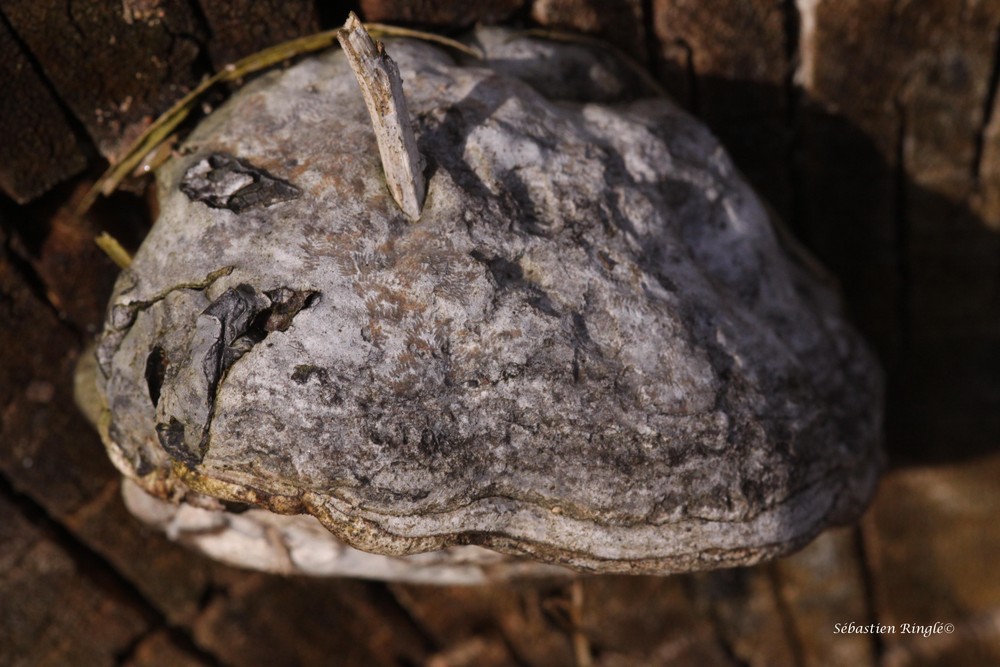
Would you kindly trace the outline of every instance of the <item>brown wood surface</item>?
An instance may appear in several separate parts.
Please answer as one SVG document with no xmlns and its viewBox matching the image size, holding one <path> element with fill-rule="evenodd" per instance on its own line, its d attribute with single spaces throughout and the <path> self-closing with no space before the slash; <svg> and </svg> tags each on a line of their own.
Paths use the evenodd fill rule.
<svg viewBox="0 0 1000 667">
<path fill-rule="evenodd" d="M 1000 508 L 1000 117 L 996 92 L 1000 73 L 1000 4 L 988 2 L 861 0 L 628 0 L 503 0 L 424 3 L 366 0 L 357 3 L 131 0 L 125 2 L 0 0 L 0 187 L 7 197 L 0 200 L 0 665 L 570 665 L 577 661 L 572 642 L 582 636 L 596 665 L 1000 665 L 1000 570 L 995 566 Z M 829 532 L 797 555 L 759 567 L 670 578 L 595 577 L 584 580 L 582 604 L 565 582 L 465 589 L 278 578 L 217 566 L 145 529 L 129 516 L 119 499 L 117 475 L 71 400 L 73 365 L 100 322 L 116 269 L 89 241 L 106 228 L 134 248 L 148 224 L 146 199 L 134 194 L 118 194 L 81 221 L 71 210 L 90 180 L 67 181 L 89 166 L 92 175 L 145 123 L 213 68 L 279 40 L 340 23 L 352 7 L 366 19 L 455 28 L 490 19 L 599 35 L 646 63 L 679 101 L 711 126 L 771 206 L 839 278 L 852 315 L 877 349 L 888 372 L 887 477 L 862 526 Z M 834 634 L 834 623 L 954 623 L 955 632 L 930 636 Z"/>
<path fill-rule="evenodd" d="M 59 102 L 5 21 L 0 20 L 0 189 L 20 203 L 24 203 L 44 193 L 59 182 L 82 171 L 86 164 L 86 159 L 71 125 Z"/>
<path fill-rule="evenodd" d="M 189 3 L 184 0 L 126 0 L 122 3 L 64 0 L 37 3 L 32 0 L 3 0 L 0 11 L 24 44 L 61 100 L 83 126 L 102 155 L 115 157 L 126 139 L 137 132 L 137 126 L 157 115 L 198 81 L 202 73 L 199 69 L 204 31 Z"/>
<path fill-rule="evenodd" d="M 266 46 L 318 31 L 320 27 L 318 8 L 312 0 L 230 0 L 226 2 L 203 2 L 200 6 L 210 32 L 207 45 L 214 68 L 219 69 Z"/>
</svg>

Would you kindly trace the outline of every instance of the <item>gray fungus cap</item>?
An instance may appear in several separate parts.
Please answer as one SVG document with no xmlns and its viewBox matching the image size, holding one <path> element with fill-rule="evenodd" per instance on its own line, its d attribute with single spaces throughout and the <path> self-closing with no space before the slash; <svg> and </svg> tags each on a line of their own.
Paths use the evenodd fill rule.
<svg viewBox="0 0 1000 667">
<path fill-rule="evenodd" d="M 256 79 L 205 120 L 159 174 L 160 218 L 116 286 L 97 353 L 102 435 L 115 465 L 148 495 L 220 510 L 249 506 L 272 513 L 313 515 L 337 539 L 363 551 L 393 557 L 466 545 L 584 570 L 659 574 L 756 562 L 798 548 L 827 526 L 856 520 L 871 495 L 880 469 L 881 371 L 860 337 L 844 319 L 835 290 L 810 259 L 773 227 L 769 214 L 706 127 L 643 85 L 609 53 L 480 29 L 474 36 L 486 59 L 461 59 L 423 41 L 391 40 L 386 48 L 399 66 L 428 185 L 419 221 L 402 214 L 389 194 L 366 107 L 343 52 L 332 52 Z"/>
</svg>

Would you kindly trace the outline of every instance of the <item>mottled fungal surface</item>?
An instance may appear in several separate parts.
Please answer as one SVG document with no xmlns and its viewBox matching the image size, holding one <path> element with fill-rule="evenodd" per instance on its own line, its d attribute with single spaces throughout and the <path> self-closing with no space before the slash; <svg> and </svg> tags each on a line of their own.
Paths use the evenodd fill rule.
<svg viewBox="0 0 1000 667">
<path fill-rule="evenodd" d="M 426 199 L 418 223 L 400 211 L 387 190 L 368 113 L 343 53 L 334 52 L 259 78 L 201 124 L 178 158 L 159 171 L 161 217 L 117 285 L 98 352 L 103 436 L 115 465 L 150 494 L 175 501 L 211 497 L 288 514 L 312 514 L 339 539 L 364 551 L 398 556 L 465 544 L 593 571 L 663 573 L 750 563 L 798 548 L 828 525 L 855 520 L 870 497 L 880 468 L 881 374 L 861 339 L 843 318 L 835 293 L 804 257 L 777 236 L 764 208 L 707 129 L 665 99 L 653 97 L 607 53 L 480 30 L 475 37 L 488 59 L 462 62 L 426 43 L 400 40 L 386 43 L 402 75 L 420 152 L 428 162 Z"/>
</svg>

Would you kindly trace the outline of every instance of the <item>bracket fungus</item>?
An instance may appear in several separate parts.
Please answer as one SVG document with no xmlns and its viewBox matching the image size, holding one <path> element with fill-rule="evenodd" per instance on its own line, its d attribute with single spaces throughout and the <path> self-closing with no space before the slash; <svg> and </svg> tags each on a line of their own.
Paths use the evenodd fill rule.
<svg viewBox="0 0 1000 667">
<path fill-rule="evenodd" d="M 661 574 L 751 563 L 799 548 L 827 526 L 855 520 L 871 496 L 880 468 L 881 374 L 871 354 L 841 313 L 835 290 L 804 254 L 774 229 L 768 213 L 707 128 L 656 93 L 609 52 L 481 28 L 471 38 L 486 56 L 477 61 L 416 40 L 396 39 L 387 45 L 403 79 L 414 139 L 427 181 L 397 206 L 367 106 L 344 51 L 326 53 L 256 79 L 203 121 L 174 158 L 159 170 L 160 218 L 116 285 L 95 359 L 100 431 L 113 461 L 125 476 L 132 511 L 216 557 L 266 569 L 455 582 L 564 570 Z"/>
</svg>

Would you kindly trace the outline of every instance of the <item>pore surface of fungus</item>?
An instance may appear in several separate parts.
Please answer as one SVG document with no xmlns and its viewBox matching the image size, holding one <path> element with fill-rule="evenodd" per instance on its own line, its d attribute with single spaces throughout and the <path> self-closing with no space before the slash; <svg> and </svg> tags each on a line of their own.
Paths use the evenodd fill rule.
<svg viewBox="0 0 1000 667">
<path fill-rule="evenodd" d="M 210 497 L 287 514 L 311 514 L 338 538 L 362 550 L 393 556 L 470 545 L 593 571 L 664 573 L 753 562 L 798 548 L 826 526 L 855 519 L 872 493 L 879 466 L 881 376 L 873 358 L 840 312 L 835 292 L 807 259 L 776 234 L 767 212 L 709 131 L 670 102 L 653 94 L 607 53 L 480 29 L 474 38 L 487 58 L 459 61 L 437 47 L 407 39 L 386 43 L 401 73 L 428 184 L 419 222 L 400 211 L 387 189 L 369 116 L 343 52 L 332 52 L 257 79 L 204 121 L 159 175 L 161 216 L 115 289 L 97 356 L 102 435 L 116 465 L 148 493 L 172 501 Z"/>
</svg>

